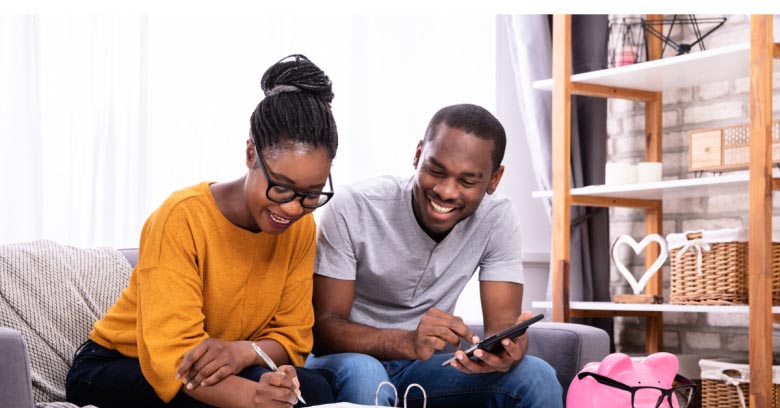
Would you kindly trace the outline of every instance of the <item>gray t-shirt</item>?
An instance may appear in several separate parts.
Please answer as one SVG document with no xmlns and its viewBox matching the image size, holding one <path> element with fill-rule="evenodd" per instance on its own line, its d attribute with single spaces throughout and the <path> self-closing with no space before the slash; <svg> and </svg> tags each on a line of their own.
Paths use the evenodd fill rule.
<svg viewBox="0 0 780 408">
<path fill-rule="evenodd" d="M 514 207 L 508 198 L 496 195 L 486 195 L 475 213 L 456 224 L 452 231 L 438 244 L 424 232 L 416 220 L 412 208 L 412 194 L 413 178 L 384 176 L 341 187 L 321 215 L 318 233 L 315 274 L 345 280 L 355 280 L 355 294 L 350 321 L 379 328 L 414 330 L 425 313 L 433 307 L 452 313 L 459 295 L 476 269 L 480 269 L 479 279 L 483 281 L 503 281 L 524 283 L 519 220 Z"/>
</svg>

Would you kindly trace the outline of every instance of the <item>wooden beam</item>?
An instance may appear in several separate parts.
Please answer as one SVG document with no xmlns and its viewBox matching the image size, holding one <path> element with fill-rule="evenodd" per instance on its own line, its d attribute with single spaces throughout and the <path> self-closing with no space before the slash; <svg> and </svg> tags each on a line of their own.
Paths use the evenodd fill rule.
<svg viewBox="0 0 780 408">
<path fill-rule="evenodd" d="M 652 100 L 645 102 L 645 161 L 652 162 L 662 162 L 662 92 L 657 92 Z M 662 313 L 647 317 L 645 322 L 646 328 L 646 352 L 650 354 L 663 350 L 663 322 Z M 646 208 L 645 213 L 645 235 L 654 234 L 663 235 L 663 212 L 660 205 L 654 208 Z M 647 43 L 648 61 L 662 58 L 662 44 L 661 39 L 654 36 L 647 36 Z M 650 295 L 663 296 L 663 274 L 658 273 L 648 282 L 645 293 Z M 658 257 L 660 253 L 660 247 L 656 245 L 646 247 L 645 253 L 645 269 L 649 268 Z M 664 15 L 647 15 L 647 19 L 657 20 L 662 19 Z"/>
<path fill-rule="evenodd" d="M 576 195 L 571 195 L 571 204 L 576 205 L 598 207 L 619 207 L 642 208 L 658 208 L 661 204 L 661 200 L 635 199 L 611 197 Z"/>
<path fill-rule="evenodd" d="M 662 54 L 663 44 L 662 39 L 657 37 L 653 35 L 647 35 L 647 47 L 648 53 L 647 57 L 648 61 L 662 58 Z M 663 19 L 664 15 L 662 14 L 648 14 L 645 16 L 647 20 L 659 20 Z M 661 27 L 659 31 L 663 31 L 663 27 Z"/>
<path fill-rule="evenodd" d="M 642 101 L 645 102 L 654 100 L 657 97 L 658 93 L 654 92 L 615 87 L 606 86 L 574 82 L 576 83 L 571 83 L 571 93 L 577 95 L 591 96 L 607 98 L 618 98 Z"/>
<path fill-rule="evenodd" d="M 552 177 L 553 189 L 552 212 L 553 255 L 552 272 L 552 320 L 556 322 L 569 322 L 569 274 L 570 252 L 570 161 L 571 98 L 570 89 L 571 63 L 571 15 L 553 15 L 553 40 L 552 59 L 553 81 L 552 104 Z"/>
<path fill-rule="evenodd" d="M 658 352 L 663 351 L 663 318 L 661 312 L 652 316 L 648 316 L 645 321 L 646 339 L 645 347 L 647 355 Z M 663 235 L 663 226 L 662 209 L 660 205 L 655 208 L 649 208 L 645 209 L 645 235 L 654 234 L 658 234 Z M 648 295 L 663 296 L 663 273 L 658 273 L 649 280 L 645 292 Z M 645 270 L 649 269 L 650 267 L 660 254 L 660 245 L 648 245 L 645 250 Z"/>
<path fill-rule="evenodd" d="M 771 312 L 772 300 L 771 250 L 772 234 L 772 163 L 771 159 L 772 133 L 772 119 L 771 115 L 773 54 L 776 49 L 773 43 L 772 17 L 765 15 L 751 15 L 750 91 L 750 130 L 749 201 L 749 337 L 750 393 L 751 406 L 769 407 L 772 403 L 772 317 Z"/>
</svg>

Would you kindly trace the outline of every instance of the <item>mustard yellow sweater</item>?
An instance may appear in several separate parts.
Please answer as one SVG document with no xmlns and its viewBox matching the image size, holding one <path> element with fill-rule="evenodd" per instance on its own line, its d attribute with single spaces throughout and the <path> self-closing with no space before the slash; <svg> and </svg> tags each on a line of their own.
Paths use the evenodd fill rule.
<svg viewBox="0 0 780 408">
<path fill-rule="evenodd" d="M 163 401 L 168 402 L 179 392 L 181 382 L 175 379 L 176 370 L 184 354 L 209 336 L 227 341 L 273 339 L 284 347 L 293 364 L 302 366 L 313 342 L 312 280 L 315 251 L 315 222 L 310 214 L 297 221 L 285 232 L 278 236 L 247 231 L 232 224 L 219 210 L 209 188 L 209 183 L 205 182 L 173 193 L 146 221 L 141 235 L 138 264 L 133 271 L 128 286 L 102 319 L 96 322 L 89 338 L 102 346 L 117 350 L 124 355 L 139 358 L 143 375 Z"/>
</svg>

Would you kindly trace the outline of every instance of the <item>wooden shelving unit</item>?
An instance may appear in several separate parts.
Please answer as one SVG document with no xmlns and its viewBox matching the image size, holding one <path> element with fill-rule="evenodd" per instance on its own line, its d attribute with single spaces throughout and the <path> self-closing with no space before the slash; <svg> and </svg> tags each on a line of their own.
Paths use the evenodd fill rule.
<svg viewBox="0 0 780 408">
<path fill-rule="evenodd" d="M 751 16 L 751 39 L 748 43 L 676 57 L 661 59 L 661 41 L 653 36 L 647 38 L 648 62 L 571 76 L 571 16 L 555 14 L 553 28 L 553 79 L 535 82 L 534 88 L 552 90 L 552 137 L 553 191 L 533 193 L 535 197 L 552 197 L 553 242 L 552 247 L 552 302 L 535 302 L 534 307 L 552 307 L 552 320 L 563 322 L 575 317 L 618 316 L 644 316 L 646 323 L 646 351 L 650 353 L 663 350 L 663 312 L 720 312 L 749 314 L 750 390 L 750 406 L 770 406 L 772 385 L 772 313 L 780 313 L 780 308 L 772 307 L 771 256 L 771 191 L 780 187 L 780 181 L 772 179 L 771 156 L 771 134 L 772 70 L 780 67 L 780 45 L 772 43 L 772 16 L 757 15 Z M 570 205 L 631 207 L 645 210 L 645 234 L 662 233 L 662 204 L 664 198 L 749 193 L 749 306 L 621 305 L 605 302 L 569 302 L 570 222 Z M 705 178 L 619 186 L 594 186 L 570 189 L 570 103 L 572 95 L 580 95 L 637 100 L 645 103 L 645 161 L 662 161 L 662 91 L 748 76 L 750 80 L 750 166 L 748 172 Z M 658 274 L 647 285 L 646 294 L 662 295 L 662 274 Z M 647 247 L 645 265 L 649 266 L 658 257 L 658 247 Z M 647 15 L 648 19 L 661 19 L 662 15 Z"/>
</svg>

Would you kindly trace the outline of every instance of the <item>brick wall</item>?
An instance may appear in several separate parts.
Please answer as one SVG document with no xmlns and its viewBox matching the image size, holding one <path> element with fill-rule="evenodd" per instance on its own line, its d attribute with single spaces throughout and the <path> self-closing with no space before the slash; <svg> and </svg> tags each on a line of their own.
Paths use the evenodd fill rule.
<svg viewBox="0 0 780 408">
<path fill-rule="evenodd" d="M 679 89 L 663 94 L 663 179 L 677 179 L 694 177 L 688 170 L 688 132 L 692 130 L 749 123 L 749 78 L 737 78 L 732 80 Z M 748 314 L 694 313 L 664 313 L 664 350 L 678 354 L 745 355 L 748 348 Z M 729 195 L 671 200 L 663 200 L 664 212 L 663 235 L 694 229 L 713 229 L 748 225 L 748 198 L 746 194 Z M 644 160 L 644 104 L 624 100 L 610 99 L 608 107 L 608 157 L 610 161 L 637 163 Z M 704 41 L 707 49 L 747 42 L 750 36 L 749 19 L 744 15 L 729 15 L 726 23 Z M 630 353 L 642 353 L 644 349 L 644 318 L 616 318 L 615 332 L 617 350 Z M 644 219 L 641 211 L 613 207 L 610 211 L 610 243 L 621 234 L 630 234 L 637 240 L 644 235 Z M 639 277 L 644 269 L 644 259 L 625 252 L 620 257 Z M 630 293 L 630 289 L 623 278 L 612 266 L 611 293 Z M 675 31 L 673 38 L 677 41 L 690 42 L 690 28 Z M 663 269 L 665 301 L 669 299 L 670 270 L 668 265 Z M 773 103 L 773 117 L 778 118 L 778 100 L 776 91 Z M 776 229 L 780 220 L 775 209 L 772 222 Z M 773 344 L 780 344 L 776 324 Z M 776 88 L 780 79 L 776 72 L 772 81 Z M 777 193 L 773 195 L 774 204 L 780 202 L 780 197 Z M 665 57 L 674 56 L 674 50 L 667 49 Z"/>
</svg>

